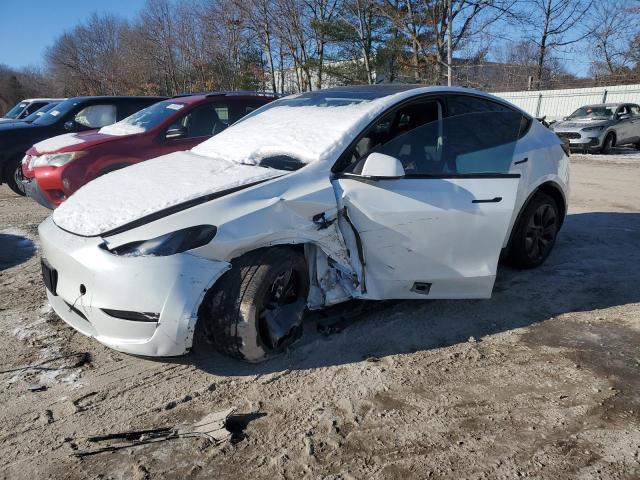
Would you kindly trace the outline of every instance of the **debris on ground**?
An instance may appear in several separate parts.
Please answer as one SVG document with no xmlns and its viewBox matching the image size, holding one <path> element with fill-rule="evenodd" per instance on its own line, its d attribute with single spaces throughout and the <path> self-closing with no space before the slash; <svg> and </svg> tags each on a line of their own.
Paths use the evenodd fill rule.
<svg viewBox="0 0 640 480">
<path fill-rule="evenodd" d="M 86 457 L 106 452 L 111 452 L 143 445 L 182 438 L 203 438 L 215 445 L 231 438 L 232 433 L 227 427 L 227 421 L 236 408 L 230 408 L 223 411 L 210 413 L 193 425 L 161 427 L 159 428 L 130 431 L 91 436 L 86 438 L 87 442 L 94 444 L 98 443 L 107 445 L 85 450 L 75 450 L 71 456 Z M 79 442 L 73 442 L 75 446 Z"/>
</svg>

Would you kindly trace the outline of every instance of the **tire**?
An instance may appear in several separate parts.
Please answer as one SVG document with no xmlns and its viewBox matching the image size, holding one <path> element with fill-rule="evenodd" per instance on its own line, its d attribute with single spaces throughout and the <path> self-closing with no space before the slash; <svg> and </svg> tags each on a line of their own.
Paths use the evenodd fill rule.
<svg viewBox="0 0 640 480">
<path fill-rule="evenodd" d="M 560 218 L 558 206 L 553 198 L 543 193 L 536 193 L 527 205 L 519 219 L 511 241 L 508 263 L 518 268 L 527 269 L 534 268 L 540 265 L 547 259 L 553 248 L 560 225 Z"/>
<path fill-rule="evenodd" d="M 249 253 L 233 261 L 232 266 L 206 295 L 198 312 L 197 333 L 223 354 L 249 362 L 260 362 L 283 351 L 302 335 L 302 317 L 306 309 L 306 300 L 309 289 L 309 278 L 305 256 L 291 248 L 278 246 Z"/>
<path fill-rule="evenodd" d="M 22 176 L 20 175 L 21 163 L 21 159 L 16 159 L 18 160 L 9 161 L 6 167 L 4 172 L 3 179 L 11 189 L 13 191 L 19 195 L 24 196 L 26 195 L 24 188 L 18 179 Z"/>
<path fill-rule="evenodd" d="M 609 154 L 611 150 L 614 145 L 615 139 L 615 134 L 611 132 L 606 135 L 603 144 L 600 150 L 601 155 L 602 154 Z"/>
</svg>

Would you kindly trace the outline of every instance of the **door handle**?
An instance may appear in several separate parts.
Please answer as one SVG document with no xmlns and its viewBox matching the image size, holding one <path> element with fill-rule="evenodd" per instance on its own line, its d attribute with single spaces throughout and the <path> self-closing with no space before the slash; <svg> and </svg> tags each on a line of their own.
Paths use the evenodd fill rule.
<svg viewBox="0 0 640 480">
<path fill-rule="evenodd" d="M 476 199 L 472 200 L 472 203 L 497 203 L 501 201 L 502 199 L 502 197 L 495 197 L 491 199 Z"/>
<path fill-rule="evenodd" d="M 525 163 L 528 161 L 528 157 L 525 157 L 525 158 L 519 161 L 514 162 L 514 165 L 517 165 Z"/>
</svg>

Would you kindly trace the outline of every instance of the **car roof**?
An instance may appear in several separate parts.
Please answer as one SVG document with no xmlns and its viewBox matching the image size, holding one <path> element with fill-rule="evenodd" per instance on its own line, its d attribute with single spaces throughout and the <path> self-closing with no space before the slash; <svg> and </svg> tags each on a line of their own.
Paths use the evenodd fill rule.
<svg viewBox="0 0 640 480">
<path fill-rule="evenodd" d="M 617 103 L 609 103 L 591 104 L 583 106 L 585 107 L 616 107 L 629 104 L 631 105 L 635 105 L 634 103 L 626 102 L 619 102 Z"/>
<path fill-rule="evenodd" d="M 18 103 L 29 102 L 31 103 L 36 102 L 47 102 L 62 101 L 67 99 L 65 98 L 28 98 L 30 99 L 25 99 Z"/>
<path fill-rule="evenodd" d="M 78 96 L 74 97 L 68 97 L 69 100 L 83 101 L 96 100 L 133 100 L 131 101 L 140 100 L 144 100 L 144 99 L 161 101 L 166 99 L 168 97 L 160 96 Z"/>
<path fill-rule="evenodd" d="M 230 97 L 253 98 L 268 98 L 275 99 L 279 96 L 270 92 L 240 91 L 215 91 L 213 92 L 201 92 L 180 94 L 172 97 L 166 100 L 174 100 L 178 102 L 189 103 L 189 104 L 198 102 L 208 98 L 226 98 Z"/>
</svg>

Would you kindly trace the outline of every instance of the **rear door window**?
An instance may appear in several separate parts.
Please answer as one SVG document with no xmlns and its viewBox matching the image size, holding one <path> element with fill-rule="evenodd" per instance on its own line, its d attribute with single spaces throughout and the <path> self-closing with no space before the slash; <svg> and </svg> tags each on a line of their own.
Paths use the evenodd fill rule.
<svg viewBox="0 0 640 480">
<path fill-rule="evenodd" d="M 75 122 L 85 127 L 92 129 L 110 125 L 116 122 L 116 106 L 112 104 L 97 104 L 95 105 L 91 105 L 84 108 L 77 113 L 74 118 Z"/>
<path fill-rule="evenodd" d="M 454 95 L 447 98 L 447 115 L 443 122 L 445 169 L 458 174 L 477 173 L 507 173 L 510 169 L 517 140 L 528 130 L 530 119 L 518 111 L 496 102 L 486 99 L 465 95 Z"/>
<path fill-rule="evenodd" d="M 189 112 L 178 121 L 169 127 L 170 130 L 180 128 L 184 130 L 186 134 L 181 138 L 188 138 L 210 136 L 222 132 L 229 124 L 229 105 L 220 103 L 210 103 L 195 108 Z"/>
</svg>

